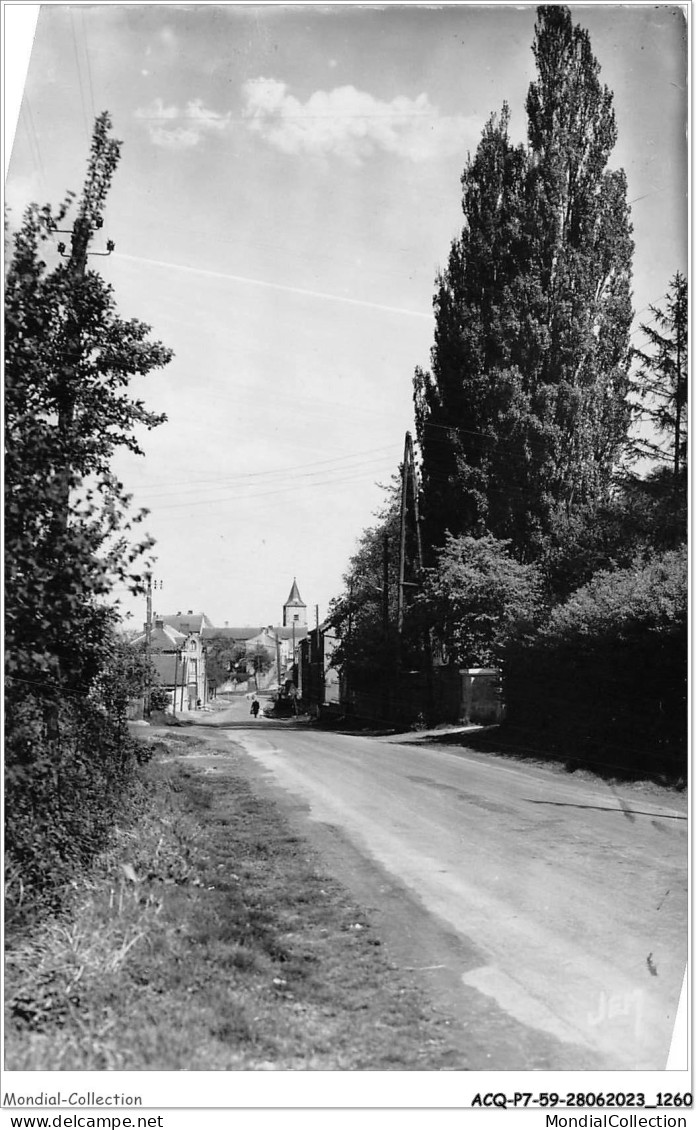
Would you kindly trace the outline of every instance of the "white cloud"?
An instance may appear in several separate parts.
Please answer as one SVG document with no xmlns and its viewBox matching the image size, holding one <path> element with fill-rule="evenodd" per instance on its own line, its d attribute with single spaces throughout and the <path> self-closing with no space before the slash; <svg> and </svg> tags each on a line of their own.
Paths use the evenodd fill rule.
<svg viewBox="0 0 696 1130">
<path fill-rule="evenodd" d="M 286 83 L 261 77 L 243 84 L 244 112 L 248 129 L 264 138 L 269 144 L 288 154 L 336 155 L 356 165 L 379 149 L 413 161 L 422 161 L 457 151 L 477 138 L 483 123 L 478 118 L 461 116 L 441 116 L 438 109 L 430 103 L 427 94 L 421 93 L 415 99 L 398 95 L 388 103 L 352 86 L 342 86 L 329 91 L 316 91 L 303 103 L 289 93 Z"/>
<path fill-rule="evenodd" d="M 135 111 L 135 117 L 145 122 L 152 142 L 161 147 L 176 149 L 189 148 L 198 144 L 205 135 L 222 132 L 229 126 L 230 114 L 222 115 L 206 108 L 200 99 L 189 101 L 183 109 L 173 106 L 165 106 L 161 98 L 156 98 L 150 105 Z"/>
</svg>

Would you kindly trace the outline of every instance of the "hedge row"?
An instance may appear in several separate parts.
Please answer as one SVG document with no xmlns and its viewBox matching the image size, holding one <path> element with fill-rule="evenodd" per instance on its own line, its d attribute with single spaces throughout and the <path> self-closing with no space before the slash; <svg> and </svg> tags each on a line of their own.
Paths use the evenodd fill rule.
<svg viewBox="0 0 696 1130">
<path fill-rule="evenodd" d="M 538 747 L 589 765 L 596 770 L 621 775 L 657 774 L 672 778 L 684 777 L 687 765 L 687 709 L 688 570 L 686 547 L 653 557 L 628 569 L 601 572 L 553 611 L 545 625 L 534 634 L 510 643 L 505 655 L 505 692 L 508 726 L 527 735 Z"/>
<path fill-rule="evenodd" d="M 8 694 L 6 701 L 5 824 L 6 922 L 8 926 L 23 920 L 39 904 L 59 905 L 62 890 L 108 841 L 115 815 L 130 784 L 138 761 L 147 755 L 148 747 L 135 741 L 128 733 L 124 712 L 109 712 L 102 703 L 88 696 L 67 696 L 58 709 L 59 738 L 50 741 L 46 732 L 46 703 L 40 696 Z"/>
</svg>

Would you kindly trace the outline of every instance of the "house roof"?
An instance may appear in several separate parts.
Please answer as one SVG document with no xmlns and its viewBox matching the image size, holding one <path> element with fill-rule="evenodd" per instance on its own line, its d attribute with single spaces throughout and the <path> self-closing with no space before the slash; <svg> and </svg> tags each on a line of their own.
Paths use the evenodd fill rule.
<svg viewBox="0 0 696 1130">
<path fill-rule="evenodd" d="M 167 624 L 186 634 L 193 633 L 200 633 L 203 629 L 213 627 L 212 623 L 204 613 L 185 613 L 178 612 L 175 614 L 157 616 L 157 619 L 162 619 Z"/>
<path fill-rule="evenodd" d="M 215 628 L 217 627 L 204 628 L 201 633 L 202 639 L 207 640 L 219 638 L 244 642 L 266 633 L 283 640 L 293 639 L 293 635 L 297 642 L 306 635 L 308 630 L 305 625 L 297 625 L 288 627 L 268 625 L 258 627 L 254 626 Z"/>
<path fill-rule="evenodd" d="M 163 627 L 152 627 L 150 641 L 151 650 L 154 652 L 172 652 L 178 650 L 185 639 L 185 635 L 170 626 L 166 625 Z M 146 643 L 146 634 L 144 633 L 133 641 L 134 644 Z"/>
<path fill-rule="evenodd" d="M 288 598 L 285 603 L 284 607 L 291 605 L 306 608 L 306 604 L 303 602 L 298 589 L 296 580 L 294 577 L 292 587 Z"/>
<path fill-rule="evenodd" d="M 184 682 L 184 668 L 181 662 L 177 662 L 177 655 L 169 654 L 157 654 L 152 656 L 152 663 L 158 680 L 161 685 L 166 686 L 173 687 L 176 679 L 176 685 L 181 686 Z"/>
<path fill-rule="evenodd" d="M 294 637 L 297 643 L 308 634 L 308 627 L 304 625 L 295 625 L 294 628 L 291 626 L 287 627 L 273 627 L 273 633 L 279 638 L 285 640 L 292 639 Z"/>
<path fill-rule="evenodd" d="M 266 630 L 264 627 L 256 627 L 252 626 L 240 627 L 230 627 L 220 628 L 209 626 L 211 627 L 204 627 L 201 633 L 202 639 L 211 639 L 218 638 L 245 641 L 254 637 Z"/>
</svg>

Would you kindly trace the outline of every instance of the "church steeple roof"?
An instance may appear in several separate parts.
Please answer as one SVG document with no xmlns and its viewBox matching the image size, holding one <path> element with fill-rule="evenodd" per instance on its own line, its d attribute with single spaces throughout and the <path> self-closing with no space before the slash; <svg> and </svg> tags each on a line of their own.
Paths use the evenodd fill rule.
<svg viewBox="0 0 696 1130">
<path fill-rule="evenodd" d="M 296 578 L 293 578 L 293 584 L 288 598 L 284 607 L 291 605 L 297 606 L 306 607 L 305 603 L 302 600 L 297 585 Z"/>
</svg>

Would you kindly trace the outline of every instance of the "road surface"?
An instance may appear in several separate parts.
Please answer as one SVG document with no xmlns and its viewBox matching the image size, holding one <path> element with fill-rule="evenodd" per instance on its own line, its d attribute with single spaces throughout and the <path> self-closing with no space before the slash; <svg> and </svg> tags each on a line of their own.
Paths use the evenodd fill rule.
<svg viewBox="0 0 696 1130">
<path fill-rule="evenodd" d="M 323 732 L 305 726 L 250 720 L 246 702 L 207 717 L 218 741 L 225 732 L 260 787 L 274 795 L 324 855 L 331 870 L 368 909 L 370 920 L 396 963 L 419 974 L 437 1004 L 451 1015 L 470 1069 L 523 1070 L 662 1070 L 666 1065 L 687 955 L 687 822 L 684 796 L 632 786 L 626 789 L 451 746 L 434 746 Z M 209 726 L 196 731 L 213 737 Z"/>
</svg>

